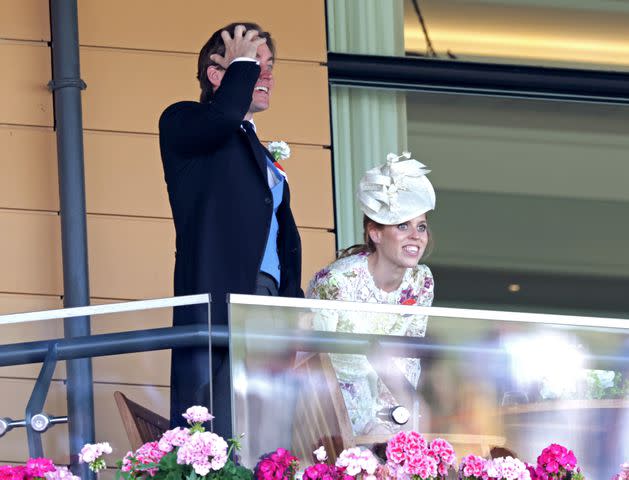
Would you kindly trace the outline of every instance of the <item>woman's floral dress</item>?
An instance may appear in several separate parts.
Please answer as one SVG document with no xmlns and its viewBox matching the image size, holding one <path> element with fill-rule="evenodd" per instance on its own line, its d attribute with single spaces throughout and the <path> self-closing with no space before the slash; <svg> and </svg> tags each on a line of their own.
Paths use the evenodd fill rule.
<svg viewBox="0 0 629 480">
<path fill-rule="evenodd" d="M 316 274 L 311 281 L 307 293 L 308 298 L 344 301 L 429 306 L 433 303 L 434 283 L 430 269 L 422 264 L 407 270 L 398 289 L 392 292 L 385 292 L 377 287 L 368 269 L 368 254 L 356 254 L 336 261 Z M 371 366 L 364 355 L 342 354 L 331 354 L 331 360 L 336 372 L 355 435 L 370 433 L 376 425 L 384 426 L 391 431 L 396 431 L 396 426 L 377 414 L 398 404 Z M 408 336 L 425 336 L 427 320 L 425 316 L 407 315 L 368 314 L 364 312 L 344 312 L 325 310 L 315 315 L 314 328 L 320 330 L 369 334 Z M 421 369 L 419 358 L 395 358 L 394 362 L 416 389 Z"/>
</svg>

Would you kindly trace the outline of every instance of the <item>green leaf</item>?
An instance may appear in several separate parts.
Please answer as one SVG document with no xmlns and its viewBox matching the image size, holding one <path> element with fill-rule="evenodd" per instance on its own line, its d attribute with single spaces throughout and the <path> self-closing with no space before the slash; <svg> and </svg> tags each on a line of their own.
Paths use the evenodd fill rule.
<svg viewBox="0 0 629 480">
<path fill-rule="evenodd" d="M 199 477 L 195 471 L 196 470 L 192 469 L 191 470 L 187 477 L 187 480 L 197 480 Z"/>
</svg>

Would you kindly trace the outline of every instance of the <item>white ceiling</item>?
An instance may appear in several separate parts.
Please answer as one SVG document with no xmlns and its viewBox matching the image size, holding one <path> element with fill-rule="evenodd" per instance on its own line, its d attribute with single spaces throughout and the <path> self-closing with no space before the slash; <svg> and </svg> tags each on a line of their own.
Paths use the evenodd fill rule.
<svg viewBox="0 0 629 480">
<path fill-rule="evenodd" d="M 571 66 L 585 68 L 620 70 L 629 70 L 629 2 L 625 0 L 595 0 L 589 1 L 559 0 L 418 0 L 434 48 L 441 57 L 447 58 L 446 52 L 450 51 L 460 60 L 517 63 L 541 65 Z M 405 47 L 407 51 L 422 54 L 426 52 L 426 43 L 411 1 L 405 0 Z"/>
</svg>

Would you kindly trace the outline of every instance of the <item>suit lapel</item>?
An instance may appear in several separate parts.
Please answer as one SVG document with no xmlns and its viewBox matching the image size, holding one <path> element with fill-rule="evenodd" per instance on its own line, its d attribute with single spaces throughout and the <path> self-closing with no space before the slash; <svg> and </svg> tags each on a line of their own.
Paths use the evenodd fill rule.
<svg viewBox="0 0 629 480">
<path fill-rule="evenodd" d="M 267 180 L 267 164 L 266 159 L 267 151 L 261 143 L 253 132 L 249 133 L 241 128 L 241 133 L 245 138 L 250 147 L 257 165 L 265 180 Z"/>
</svg>

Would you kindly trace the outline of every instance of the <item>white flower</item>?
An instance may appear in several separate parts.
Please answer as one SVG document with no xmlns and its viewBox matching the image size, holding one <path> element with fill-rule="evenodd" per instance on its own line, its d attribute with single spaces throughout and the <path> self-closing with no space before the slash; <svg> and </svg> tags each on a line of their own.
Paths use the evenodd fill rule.
<svg viewBox="0 0 629 480">
<path fill-rule="evenodd" d="M 286 142 L 282 141 L 276 141 L 268 143 L 268 150 L 273 156 L 276 161 L 284 160 L 290 157 L 291 150 L 289 146 Z"/>
<path fill-rule="evenodd" d="M 352 447 L 341 452 L 336 461 L 336 466 L 345 468 L 348 475 L 355 477 L 363 472 L 370 476 L 374 474 L 379 464 L 378 461 L 370 450 L 364 450 L 359 447 Z"/>
<path fill-rule="evenodd" d="M 320 447 L 312 453 L 317 457 L 317 461 L 322 462 L 326 461 L 328 457 L 327 458 L 327 453 L 324 447 L 325 446 L 320 446 Z"/>
</svg>

